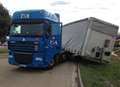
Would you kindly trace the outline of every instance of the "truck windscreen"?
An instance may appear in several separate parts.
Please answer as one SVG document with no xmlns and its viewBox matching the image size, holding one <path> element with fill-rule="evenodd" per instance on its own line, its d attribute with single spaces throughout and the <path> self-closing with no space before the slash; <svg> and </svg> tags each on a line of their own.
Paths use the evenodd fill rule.
<svg viewBox="0 0 120 87">
<path fill-rule="evenodd" d="M 31 35 L 40 36 L 46 33 L 50 33 L 51 32 L 49 26 L 43 23 L 39 24 L 13 24 L 11 27 L 10 31 L 10 35 Z"/>
</svg>

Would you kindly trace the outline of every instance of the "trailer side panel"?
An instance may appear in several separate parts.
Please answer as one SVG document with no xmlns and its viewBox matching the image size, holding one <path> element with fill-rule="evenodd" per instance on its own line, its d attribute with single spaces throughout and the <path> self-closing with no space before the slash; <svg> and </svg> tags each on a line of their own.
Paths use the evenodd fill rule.
<svg viewBox="0 0 120 87">
<path fill-rule="evenodd" d="M 63 48 L 67 51 L 69 51 L 73 53 L 81 53 L 83 44 L 84 44 L 85 37 L 88 29 L 89 21 L 87 20 L 82 21 L 78 22 L 63 26 L 62 37 L 62 44 Z"/>
</svg>

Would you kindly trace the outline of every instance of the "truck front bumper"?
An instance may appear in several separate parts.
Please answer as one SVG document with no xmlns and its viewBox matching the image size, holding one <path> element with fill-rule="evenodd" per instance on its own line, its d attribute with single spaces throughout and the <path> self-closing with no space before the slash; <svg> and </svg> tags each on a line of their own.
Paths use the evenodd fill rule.
<svg viewBox="0 0 120 87">
<path fill-rule="evenodd" d="M 34 55 L 32 57 L 32 61 L 29 63 L 23 63 L 16 61 L 15 54 L 13 53 L 9 53 L 8 59 L 8 63 L 12 65 L 16 65 L 21 67 L 25 67 L 38 68 L 46 68 L 48 65 L 49 64 L 45 62 L 45 58 L 41 55 L 37 54 L 39 53 L 34 53 Z M 20 58 L 24 60 L 21 56 Z M 21 59 L 20 61 L 22 61 Z M 27 59 L 27 58 L 26 57 L 26 59 Z"/>
</svg>

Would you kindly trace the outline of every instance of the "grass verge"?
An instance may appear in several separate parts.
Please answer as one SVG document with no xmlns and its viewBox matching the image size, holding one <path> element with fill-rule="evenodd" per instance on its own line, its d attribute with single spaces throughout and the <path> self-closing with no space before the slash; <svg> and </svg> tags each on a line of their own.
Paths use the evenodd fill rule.
<svg viewBox="0 0 120 87">
<path fill-rule="evenodd" d="M 6 48 L 0 48 L 0 54 L 5 53 L 9 52 L 8 51 L 8 49 Z"/>
<path fill-rule="evenodd" d="M 92 62 L 84 60 L 81 60 L 80 64 L 80 68 L 81 76 L 83 81 L 84 87 L 120 87 L 120 61 L 119 57 L 117 57 L 113 56 L 112 58 L 112 62 L 109 64 L 99 64 Z"/>
</svg>

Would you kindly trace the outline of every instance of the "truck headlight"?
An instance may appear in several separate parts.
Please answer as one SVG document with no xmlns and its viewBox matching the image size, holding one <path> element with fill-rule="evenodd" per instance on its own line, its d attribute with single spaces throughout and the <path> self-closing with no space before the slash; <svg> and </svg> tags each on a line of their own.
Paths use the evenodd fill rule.
<svg viewBox="0 0 120 87">
<path fill-rule="evenodd" d="M 13 56 L 11 55 L 9 55 L 9 58 L 13 58 Z"/>
<path fill-rule="evenodd" d="M 40 57 L 36 57 L 35 60 L 38 61 L 42 61 L 44 60 Z"/>
<path fill-rule="evenodd" d="M 6 40 L 9 41 L 10 37 L 8 36 L 6 36 Z"/>
</svg>

